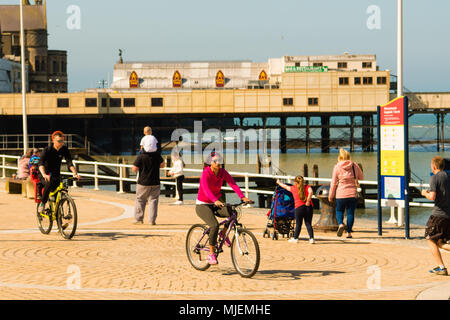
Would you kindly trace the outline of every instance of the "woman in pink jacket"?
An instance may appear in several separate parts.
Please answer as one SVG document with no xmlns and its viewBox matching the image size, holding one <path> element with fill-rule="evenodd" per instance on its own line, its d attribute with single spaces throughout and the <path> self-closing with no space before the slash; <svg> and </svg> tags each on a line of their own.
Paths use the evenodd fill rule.
<svg viewBox="0 0 450 320">
<path fill-rule="evenodd" d="M 218 153 L 212 152 L 207 162 L 208 166 L 205 167 L 200 178 L 200 184 L 196 204 L 196 213 L 211 229 L 209 239 L 210 249 L 210 253 L 207 259 L 208 263 L 212 265 L 218 263 L 214 250 L 217 242 L 217 238 L 219 231 L 219 224 L 214 215 L 214 206 L 220 208 L 218 214 L 222 217 L 226 217 L 230 216 L 230 209 L 227 207 L 219 200 L 222 196 L 221 191 L 224 179 L 236 193 L 243 202 L 250 202 L 249 198 L 246 198 L 232 177 L 225 169 L 221 168 L 222 160 L 222 156 Z M 230 241 L 228 238 L 224 240 L 227 246 L 232 246 Z M 227 226 L 225 226 L 221 233 L 221 235 L 226 233 Z"/>
<path fill-rule="evenodd" d="M 329 199 L 331 203 L 336 196 L 336 217 L 339 225 L 337 233 L 337 236 L 341 237 L 345 229 L 345 226 L 343 222 L 345 209 L 347 212 L 347 238 L 352 238 L 352 229 L 354 222 L 354 216 L 357 203 L 357 190 L 356 181 L 364 179 L 362 171 L 359 166 L 350 159 L 350 154 L 344 149 L 340 149 L 338 161 L 333 170 L 332 179 L 330 186 Z"/>
</svg>

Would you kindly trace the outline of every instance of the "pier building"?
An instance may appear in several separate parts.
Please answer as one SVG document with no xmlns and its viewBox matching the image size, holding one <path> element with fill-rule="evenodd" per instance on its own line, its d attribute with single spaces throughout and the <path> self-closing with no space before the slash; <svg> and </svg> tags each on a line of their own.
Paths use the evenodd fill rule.
<svg viewBox="0 0 450 320">
<path fill-rule="evenodd" d="M 135 153 L 142 129 L 146 125 L 151 125 L 162 146 L 170 142 L 172 132 L 179 127 L 194 132 L 194 121 L 202 121 L 203 128 L 232 129 L 279 129 L 281 153 L 291 148 L 303 148 L 309 153 L 310 148 L 319 147 L 322 152 L 329 152 L 331 147 L 350 146 L 351 152 L 359 145 L 363 151 L 374 151 L 377 107 L 386 103 L 391 99 L 392 89 L 390 71 L 381 69 L 377 64 L 375 55 L 360 55 L 345 53 L 341 55 L 306 56 L 284 56 L 280 58 L 272 58 L 265 62 L 233 61 L 124 62 L 121 57 L 114 67 L 113 81 L 109 89 L 88 89 L 82 92 L 68 93 L 33 93 L 27 95 L 29 133 L 44 134 L 63 127 L 66 132 L 83 136 L 110 154 Z M 17 94 L 1 94 L 0 99 L 0 134 L 19 133 L 22 110 L 21 96 Z M 449 94 L 443 93 L 436 98 L 426 92 L 416 95 L 409 93 L 412 112 L 433 112 L 440 116 L 440 124 L 444 123 L 446 114 L 450 109 Z M 334 128 L 343 132 L 342 136 L 332 138 L 331 132 Z M 335 116 L 348 119 L 342 124 L 334 123 Z M 320 130 L 320 136 L 313 137 L 312 130 Z M 295 131 L 295 138 L 289 132 Z"/>
</svg>

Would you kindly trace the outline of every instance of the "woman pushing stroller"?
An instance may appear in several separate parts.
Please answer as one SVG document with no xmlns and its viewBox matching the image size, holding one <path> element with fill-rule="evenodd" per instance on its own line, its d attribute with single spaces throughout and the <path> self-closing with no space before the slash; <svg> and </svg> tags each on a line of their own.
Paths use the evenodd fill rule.
<svg viewBox="0 0 450 320">
<path fill-rule="evenodd" d="M 309 235 L 309 241 L 311 244 L 315 244 L 313 228 L 312 226 L 313 210 L 313 205 L 311 200 L 313 193 L 312 187 L 306 184 L 302 176 L 297 176 L 294 181 L 294 185 L 290 186 L 283 183 L 277 180 L 277 184 L 281 187 L 291 192 L 294 198 L 295 202 L 295 214 L 296 224 L 294 233 L 294 237 L 287 241 L 293 243 L 298 243 L 298 238 L 300 234 L 301 229 L 303 220 L 305 221 L 305 225 Z"/>
</svg>

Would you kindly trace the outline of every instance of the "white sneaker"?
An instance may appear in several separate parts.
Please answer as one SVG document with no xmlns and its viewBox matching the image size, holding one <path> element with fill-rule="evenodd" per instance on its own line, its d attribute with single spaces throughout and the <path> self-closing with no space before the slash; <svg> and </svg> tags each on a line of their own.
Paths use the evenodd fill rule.
<svg viewBox="0 0 450 320">
<path fill-rule="evenodd" d="M 310 244 L 314 244 L 315 242 L 316 241 L 312 238 L 310 239 L 309 240 Z"/>
<path fill-rule="evenodd" d="M 178 200 L 178 201 L 175 202 L 174 205 L 183 205 L 183 201 Z"/>
<path fill-rule="evenodd" d="M 293 243 L 298 243 L 299 240 L 294 238 L 292 238 L 288 240 L 288 242 Z"/>
</svg>

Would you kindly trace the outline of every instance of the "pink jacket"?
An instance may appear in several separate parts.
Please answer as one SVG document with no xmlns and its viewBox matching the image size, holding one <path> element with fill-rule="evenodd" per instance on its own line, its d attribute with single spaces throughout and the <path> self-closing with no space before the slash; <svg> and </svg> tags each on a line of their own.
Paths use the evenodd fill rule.
<svg viewBox="0 0 450 320">
<path fill-rule="evenodd" d="M 214 173 L 211 168 L 207 165 L 202 173 L 200 180 L 199 192 L 198 193 L 197 200 L 207 203 L 213 203 L 218 200 L 221 196 L 221 189 L 224 179 L 241 199 L 244 195 L 234 180 L 228 172 L 224 169 L 220 168 L 217 177 Z"/>
<path fill-rule="evenodd" d="M 349 198 L 356 197 L 357 193 L 355 182 L 355 177 L 353 173 L 352 167 L 353 165 L 355 173 L 357 181 L 364 179 L 363 172 L 357 164 L 350 160 L 345 161 L 339 161 L 335 166 L 333 170 L 332 179 L 330 187 L 329 199 L 333 199 L 336 194 L 336 199 Z"/>
</svg>

